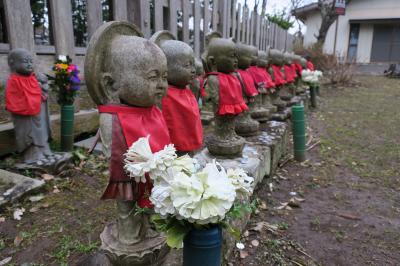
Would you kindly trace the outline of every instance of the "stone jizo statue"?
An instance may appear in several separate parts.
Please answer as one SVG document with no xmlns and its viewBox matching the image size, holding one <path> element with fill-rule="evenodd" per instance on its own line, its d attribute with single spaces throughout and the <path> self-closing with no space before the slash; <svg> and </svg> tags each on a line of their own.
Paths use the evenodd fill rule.
<svg viewBox="0 0 400 266">
<path fill-rule="evenodd" d="M 192 81 L 190 85 L 190 88 L 195 96 L 199 103 L 200 106 L 202 102 L 202 100 L 206 95 L 205 96 L 204 83 L 204 73 L 205 75 L 203 64 L 201 60 L 196 58 L 195 59 L 195 77 Z"/>
<path fill-rule="evenodd" d="M 203 131 L 199 109 L 196 97 L 190 89 L 188 85 L 192 82 L 195 77 L 195 59 L 193 50 L 189 45 L 181 41 L 177 41 L 171 32 L 166 31 L 159 31 L 154 34 L 150 40 L 157 44 L 162 50 L 167 58 L 168 72 L 167 78 L 168 82 L 168 87 L 166 95 L 162 101 L 162 113 L 167 124 L 171 140 L 179 153 L 187 153 L 200 149 L 203 143 Z"/>
<path fill-rule="evenodd" d="M 261 72 L 261 75 L 265 81 L 265 87 L 266 91 L 262 94 L 262 98 L 260 104 L 262 106 L 268 110 L 269 110 L 270 114 L 277 112 L 277 107 L 273 105 L 272 104 L 270 98 L 270 94 L 275 92 L 275 84 L 272 79 L 268 71 L 269 61 L 269 49 L 270 51 L 269 47 L 267 51 L 259 51 L 258 53 L 257 64 L 258 71 Z"/>
<path fill-rule="evenodd" d="M 278 109 L 278 111 L 283 111 L 285 108 L 287 104 L 286 102 L 282 101 L 280 97 L 279 98 L 279 93 L 282 88 L 286 83 L 284 76 L 282 72 L 283 58 L 283 53 L 280 51 L 275 49 L 271 49 L 270 52 L 270 65 L 269 72 L 275 84 L 275 88 L 276 88 L 275 92 L 270 94 L 270 97 L 273 105 L 275 105 Z"/>
<path fill-rule="evenodd" d="M 202 56 L 207 72 L 206 88 L 207 100 L 211 101 L 215 114 L 215 122 L 214 131 L 206 140 L 206 145 L 210 153 L 214 155 L 218 155 L 228 157 L 234 157 L 240 155 L 244 146 L 245 140 L 235 133 L 235 117 L 244 111 L 249 110 L 243 98 L 241 85 L 239 79 L 233 74 L 237 67 L 237 55 L 235 43 L 230 39 L 226 39 L 222 38 L 220 33 L 214 32 L 207 35 L 206 48 Z"/>
<path fill-rule="evenodd" d="M 167 78 L 167 60 L 162 50 L 154 43 L 143 38 L 139 29 L 134 25 L 127 22 L 119 22 L 115 21 L 106 23 L 99 27 L 90 40 L 85 60 L 85 77 L 89 93 L 98 107 L 100 114 L 100 134 L 105 153 L 110 161 L 110 176 L 109 183 L 101 199 L 116 199 L 117 213 L 117 221 L 107 225 L 100 236 L 102 244 L 101 249 L 110 259 L 113 265 L 160 265 L 168 251 L 164 237 L 151 228 L 148 214 L 137 212 L 136 206 L 142 207 L 149 207 L 149 197 L 152 185 L 148 177 L 146 183 L 136 182 L 128 176 L 124 170 L 123 155 L 127 150 L 138 138 L 150 135 L 149 142 L 153 153 L 162 149 L 167 145 L 171 143 L 167 126 L 159 107 L 168 85 Z"/>
<path fill-rule="evenodd" d="M 259 122 L 255 120 L 251 117 L 251 113 L 256 107 L 256 99 L 259 93 L 255 84 L 255 82 L 252 76 L 248 71 L 252 60 L 252 51 L 251 46 L 240 43 L 236 44 L 238 59 L 238 68 L 236 71 L 238 77 L 241 83 L 244 98 L 246 103 L 250 109 L 249 111 L 245 111 L 237 117 L 235 124 L 235 129 L 236 133 L 242 136 L 251 136 L 259 134 Z"/>
<path fill-rule="evenodd" d="M 56 154 L 51 151 L 49 145 L 49 141 L 51 137 L 49 113 L 48 109 L 47 100 L 49 87 L 47 81 L 47 77 L 43 74 L 39 74 L 38 79 L 34 71 L 33 55 L 25 49 L 18 48 L 11 51 L 8 56 L 8 62 L 11 73 L 8 79 L 6 87 L 6 108 L 11 114 L 15 132 L 17 151 L 21 153 L 23 158 L 23 163 L 15 165 L 17 168 L 28 169 L 40 169 L 51 172 L 57 172 L 62 170 L 71 156 L 69 155 L 60 153 Z"/>
</svg>

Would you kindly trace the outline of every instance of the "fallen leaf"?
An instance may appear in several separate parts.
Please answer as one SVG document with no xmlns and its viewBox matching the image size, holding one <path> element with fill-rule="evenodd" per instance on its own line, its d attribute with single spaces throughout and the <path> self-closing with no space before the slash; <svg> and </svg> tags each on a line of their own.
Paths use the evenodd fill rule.
<svg viewBox="0 0 400 266">
<path fill-rule="evenodd" d="M 49 203 L 43 203 L 41 206 L 41 207 L 46 208 L 50 207 L 49 206 Z"/>
<path fill-rule="evenodd" d="M 12 259 L 12 257 L 8 257 L 0 261 L 0 266 L 7 265 Z"/>
<path fill-rule="evenodd" d="M 247 229 L 243 234 L 244 237 L 248 237 L 249 236 L 249 232 Z"/>
<path fill-rule="evenodd" d="M 269 188 L 272 193 L 273 191 L 273 183 L 269 183 Z"/>
<path fill-rule="evenodd" d="M 361 220 L 361 218 L 353 214 L 347 213 L 337 213 L 338 216 L 346 219 L 355 220 Z"/>
<path fill-rule="evenodd" d="M 259 245 L 259 241 L 255 239 L 256 240 L 252 240 L 251 243 L 254 247 L 257 247 Z"/>
<path fill-rule="evenodd" d="M 41 176 L 43 180 L 48 181 L 55 179 L 54 178 L 54 176 L 49 174 L 42 174 Z"/>
<path fill-rule="evenodd" d="M 296 200 L 298 199 L 294 197 L 295 198 L 291 198 L 288 203 L 288 206 L 296 208 L 299 208 L 300 206 L 300 201 Z"/>
<path fill-rule="evenodd" d="M 14 245 L 17 247 L 20 245 L 23 240 L 22 236 L 19 234 L 15 237 L 14 241 Z"/>
<path fill-rule="evenodd" d="M 13 214 L 13 218 L 16 220 L 21 220 L 22 216 L 25 211 L 25 209 L 23 208 L 18 208 L 14 210 Z"/>
<path fill-rule="evenodd" d="M 30 198 L 28 199 L 32 202 L 36 202 L 41 200 L 45 197 L 41 194 L 40 195 L 28 197 Z"/>
<path fill-rule="evenodd" d="M 249 230 L 260 232 L 261 232 L 266 229 L 272 232 L 274 232 L 278 230 L 278 226 L 276 225 L 271 224 L 267 222 L 261 221 L 263 222 L 259 222 L 255 224 L 257 225 Z"/>
<path fill-rule="evenodd" d="M 288 202 L 283 202 L 285 203 L 281 203 L 281 206 L 275 208 L 275 209 L 280 210 L 284 209 L 288 206 Z"/>
<path fill-rule="evenodd" d="M 0 223 L 5 222 L 5 217 L 0 217 Z"/>
<path fill-rule="evenodd" d="M 247 251 L 241 250 L 240 251 L 240 258 L 243 259 L 244 259 L 249 255 Z"/>
<path fill-rule="evenodd" d="M 259 206 L 260 209 L 264 210 L 268 209 L 267 204 L 263 201 L 262 200 Z"/>
<path fill-rule="evenodd" d="M 54 188 L 53 191 L 53 193 L 59 193 L 60 191 L 57 186 L 52 187 Z"/>
</svg>

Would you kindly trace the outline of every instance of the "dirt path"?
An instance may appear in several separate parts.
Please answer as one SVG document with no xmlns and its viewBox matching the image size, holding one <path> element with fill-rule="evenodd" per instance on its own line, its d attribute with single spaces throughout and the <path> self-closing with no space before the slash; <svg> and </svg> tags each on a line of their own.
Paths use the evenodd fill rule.
<svg viewBox="0 0 400 266">
<path fill-rule="evenodd" d="M 302 164 L 291 161 L 287 163 L 274 179 L 265 180 L 256 195 L 264 203 L 258 214 L 253 217 L 248 227 L 248 237 L 244 237 L 246 248 L 232 260 L 231 265 L 399 265 L 400 261 L 400 97 L 400 81 L 376 77 L 358 77 L 362 85 L 354 88 L 325 88 L 318 111 L 311 113 L 308 119 L 313 138 L 312 143 L 321 142 L 308 153 L 309 161 Z M 296 192 L 296 197 L 304 199 L 299 208 L 277 210 L 281 203 L 288 202 L 293 196 L 292 192 Z M 261 222 L 268 222 L 261 231 L 251 230 Z M 273 186 L 271 193 L 270 182 Z"/>
</svg>

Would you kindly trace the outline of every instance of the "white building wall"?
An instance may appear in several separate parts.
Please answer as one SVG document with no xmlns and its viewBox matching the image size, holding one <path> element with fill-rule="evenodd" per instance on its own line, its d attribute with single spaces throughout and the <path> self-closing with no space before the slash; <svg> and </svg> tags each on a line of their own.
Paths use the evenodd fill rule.
<svg viewBox="0 0 400 266">
<path fill-rule="evenodd" d="M 338 31 L 336 43 L 336 54 L 346 59 L 348 47 L 350 25 L 349 20 L 372 19 L 385 19 L 400 18 L 400 0 L 353 0 L 346 9 L 346 15 L 339 18 Z M 370 55 L 372 46 L 373 32 L 373 25 L 369 24 L 361 24 L 357 55 L 357 62 L 362 63 L 366 63 L 370 62 Z M 307 16 L 305 23 L 307 29 L 304 38 L 304 45 L 309 46 L 316 42 L 315 34 L 317 36 L 321 21 L 321 15 L 316 11 L 311 11 Z M 328 32 L 325 44 L 324 45 L 324 51 L 328 53 L 333 53 L 335 34 L 335 22 L 331 26 Z"/>
</svg>

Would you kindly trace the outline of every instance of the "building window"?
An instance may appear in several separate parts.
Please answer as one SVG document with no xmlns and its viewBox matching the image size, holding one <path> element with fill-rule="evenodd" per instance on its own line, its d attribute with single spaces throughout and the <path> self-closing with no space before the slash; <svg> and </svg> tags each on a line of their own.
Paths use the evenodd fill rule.
<svg viewBox="0 0 400 266">
<path fill-rule="evenodd" d="M 113 21 L 113 9 L 112 0 L 103 0 L 101 1 L 102 7 L 102 14 L 103 22 Z"/>
<path fill-rule="evenodd" d="M 51 21 L 51 17 L 49 13 L 50 8 L 48 0 L 31 0 L 30 3 L 31 7 L 32 25 L 33 25 L 34 41 L 36 45 L 53 45 L 53 39 L 51 25 L 52 25 Z"/>
<path fill-rule="evenodd" d="M 5 17 L 5 13 L 3 1 L 0 1 L 0 43 L 8 43 L 8 36 L 6 24 Z"/>
<path fill-rule="evenodd" d="M 86 47 L 88 34 L 87 31 L 87 17 L 86 0 L 71 0 L 72 12 L 73 29 L 74 33 L 75 46 L 80 47 Z"/>
<path fill-rule="evenodd" d="M 348 50 L 347 59 L 350 62 L 355 62 L 357 59 L 357 54 L 358 42 L 359 38 L 360 24 L 351 24 L 350 27 L 350 33 Z"/>
<path fill-rule="evenodd" d="M 389 23 L 383 23 L 374 25 L 374 31 L 372 47 L 371 56 L 371 62 L 398 62 L 400 59 L 400 23 L 393 23 L 387 22 Z"/>
</svg>

